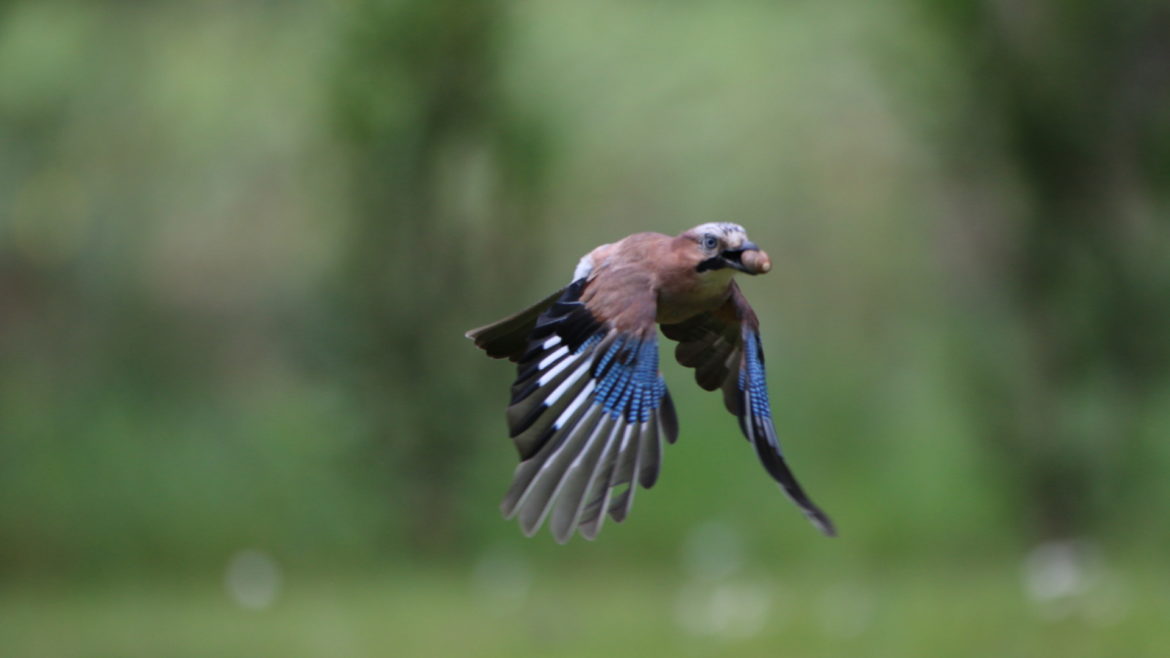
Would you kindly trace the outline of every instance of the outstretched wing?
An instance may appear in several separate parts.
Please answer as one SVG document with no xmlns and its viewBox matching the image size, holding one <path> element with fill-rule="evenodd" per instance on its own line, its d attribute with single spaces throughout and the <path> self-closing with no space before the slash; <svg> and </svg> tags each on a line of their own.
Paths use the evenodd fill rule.
<svg viewBox="0 0 1170 658">
<path fill-rule="evenodd" d="M 637 483 L 649 489 L 656 481 L 661 461 L 661 439 L 673 442 L 677 436 L 677 422 L 672 403 L 658 368 L 658 350 L 654 325 L 655 297 L 648 284 L 601 278 L 576 280 L 537 320 L 519 364 L 507 417 L 510 433 L 522 460 L 500 508 L 507 518 L 517 517 L 525 533 L 531 536 L 551 514 L 550 526 L 556 540 L 564 544 L 577 528 L 589 540 L 597 535 L 607 512 L 617 522 L 628 515 Z M 608 305 L 609 296 L 590 289 L 594 285 L 623 288 L 621 308 Z"/>
<path fill-rule="evenodd" d="M 764 369 L 764 357 L 758 334 L 758 320 L 737 286 L 732 282 L 731 296 L 723 305 L 713 311 L 700 314 L 680 323 L 662 326 L 663 334 L 679 343 L 676 349 L 676 357 L 680 364 L 694 368 L 696 380 L 706 391 L 722 387 L 726 408 L 738 417 L 741 430 L 753 444 L 764 467 L 815 526 L 828 536 L 835 536 L 835 529 L 829 517 L 811 501 L 798 482 L 784 459 L 772 419 Z"/>
</svg>

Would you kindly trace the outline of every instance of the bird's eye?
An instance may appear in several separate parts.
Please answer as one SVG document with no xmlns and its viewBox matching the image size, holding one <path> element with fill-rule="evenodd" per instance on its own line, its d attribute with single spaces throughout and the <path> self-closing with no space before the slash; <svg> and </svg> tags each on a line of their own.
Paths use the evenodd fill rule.
<svg viewBox="0 0 1170 658">
<path fill-rule="evenodd" d="M 713 250 L 717 247 L 718 243 L 717 238 L 711 235 L 706 235 L 703 240 L 703 247 L 709 250 Z"/>
</svg>

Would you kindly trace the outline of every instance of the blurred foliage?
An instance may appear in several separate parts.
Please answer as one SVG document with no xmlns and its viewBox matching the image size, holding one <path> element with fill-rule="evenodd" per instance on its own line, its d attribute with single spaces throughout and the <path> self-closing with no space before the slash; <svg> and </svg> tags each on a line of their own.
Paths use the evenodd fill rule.
<svg viewBox="0 0 1170 658">
<path fill-rule="evenodd" d="M 467 310 L 482 308 L 474 301 L 523 274 L 522 260 L 501 257 L 512 252 L 533 254 L 538 232 L 533 230 L 534 174 L 539 168 L 499 89 L 497 69 L 503 18 L 500 4 L 477 0 L 417 3 L 401 2 L 360 2 L 348 17 L 334 77 L 337 121 L 351 184 L 346 195 L 355 203 L 333 285 L 340 321 L 330 349 L 349 356 L 341 369 L 353 379 L 368 423 L 363 461 L 390 500 L 396 500 L 405 526 L 397 535 L 429 552 L 460 544 L 454 506 L 468 492 L 460 486 L 466 462 L 479 452 L 467 443 L 466 414 L 484 410 L 486 400 L 469 379 L 446 370 L 455 338 L 466 329 Z"/>
<path fill-rule="evenodd" d="M 393 608 L 420 591 L 456 616 L 467 603 L 455 582 L 620 573 L 650 606 L 675 605 L 661 581 L 686 572 L 691 542 L 717 527 L 714 556 L 734 544 L 739 573 L 813 592 L 812 578 L 873 584 L 870 597 L 927 620 L 935 599 L 970 595 L 988 630 L 1008 623 L 991 612 L 1002 606 L 1069 621 L 1068 596 L 1094 597 L 1083 558 L 1041 560 L 1039 586 L 1018 583 L 1035 546 L 1091 546 L 1122 616 L 1160 595 L 1138 590 L 1170 532 L 1158 502 L 1170 499 L 1169 307 L 1170 269 L 1170 11 L 1158 1 L 817 3 L 607 1 L 585 5 L 496 0 L 203 3 L 96 3 L 0 1 L 0 579 L 9 584 L 114 579 L 122 589 L 145 573 L 205 583 L 243 549 L 258 549 L 281 565 L 292 597 L 299 581 L 422 565 L 444 574 L 390 596 Z M 809 491 L 839 522 L 840 540 L 817 537 L 765 476 L 717 397 L 693 388 L 688 372 L 663 359 L 683 428 L 654 490 L 640 492 L 631 518 L 591 543 L 526 539 L 496 511 L 516 461 L 502 419 L 512 367 L 485 359 L 461 335 L 563 286 L 582 252 L 637 230 L 676 232 L 711 219 L 739 221 L 772 256 L 774 272 L 742 283 L 762 319 L 773 398 L 786 450 Z M 604 618 L 599 595 L 580 582 L 548 599 L 520 594 L 530 614 L 581 596 L 583 614 Z M 1158 630 L 1135 611 L 1132 645 L 1115 632 L 1094 643 L 1145 651 Z M 1022 625 L 982 653 L 1030 653 L 1050 635 L 1026 636 Z M 797 638 L 822 621 L 776 603 Z M 757 629 L 743 656 L 789 635 Z M 62 598 L 63 617 L 90 617 L 94 608 Z M 959 577 L 972 564 L 996 584 L 991 590 Z M 912 639 L 886 636 L 881 645 L 903 656 Z M 543 643 L 508 637 L 497 643 L 539 652 Z M 937 583 L 916 591 L 890 572 Z"/>
<path fill-rule="evenodd" d="M 977 423 L 1015 482 L 1026 508 L 1025 521 L 1049 535 L 1066 536 L 1113 516 L 1118 507 L 1140 506 L 1147 493 L 1134 488 L 1160 449 L 1146 427 L 1163 402 L 1170 365 L 1170 312 L 1162 301 L 1170 292 L 1170 224 L 1170 190 L 1165 183 L 1170 154 L 1170 8 L 1161 2 L 1032 2 L 1013 7 L 971 0 L 921 5 L 951 42 L 957 67 L 969 79 L 943 155 L 955 177 L 950 239 L 972 245 L 967 262 L 954 265 L 963 279 L 960 313 L 976 331 L 962 335 L 974 360 L 971 378 Z"/>
</svg>

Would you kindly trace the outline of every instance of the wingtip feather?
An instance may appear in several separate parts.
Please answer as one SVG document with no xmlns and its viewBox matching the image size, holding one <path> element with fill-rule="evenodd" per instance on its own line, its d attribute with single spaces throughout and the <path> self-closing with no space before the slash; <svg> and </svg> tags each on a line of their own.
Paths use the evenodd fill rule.
<svg viewBox="0 0 1170 658">
<path fill-rule="evenodd" d="M 802 507 L 802 511 L 812 524 L 825 536 L 832 538 L 837 536 L 837 532 L 834 522 L 821 510 L 810 503 L 808 507 Z"/>
</svg>

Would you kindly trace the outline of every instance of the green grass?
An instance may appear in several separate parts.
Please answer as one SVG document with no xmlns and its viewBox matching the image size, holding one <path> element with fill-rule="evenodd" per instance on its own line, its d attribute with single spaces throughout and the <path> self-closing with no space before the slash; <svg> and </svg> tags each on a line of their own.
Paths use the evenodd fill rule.
<svg viewBox="0 0 1170 658">
<path fill-rule="evenodd" d="M 883 573 L 734 574 L 717 580 L 588 565 L 565 574 L 565 568 L 488 561 L 475 568 L 426 569 L 334 578 L 288 575 L 279 597 L 268 609 L 250 610 L 234 604 L 218 578 L 173 583 L 164 578 L 70 587 L 33 582 L 10 584 L 0 589 L 0 655 L 24 658 L 86 656 L 501 656 L 948 656 L 1170 656 L 1170 582 L 1167 571 L 1118 571 L 1076 596 L 1039 606 L 1024 593 L 1018 565 L 901 568 Z"/>
</svg>

